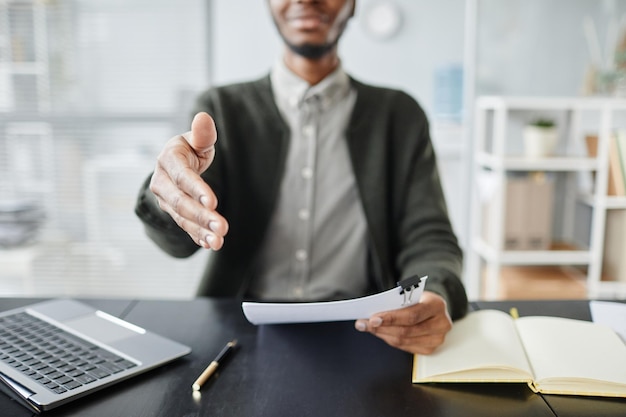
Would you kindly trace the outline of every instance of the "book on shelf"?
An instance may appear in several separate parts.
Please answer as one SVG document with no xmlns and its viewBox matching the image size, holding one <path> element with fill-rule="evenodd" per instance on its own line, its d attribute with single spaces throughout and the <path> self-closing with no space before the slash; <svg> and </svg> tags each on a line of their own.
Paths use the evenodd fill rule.
<svg viewBox="0 0 626 417">
<path fill-rule="evenodd" d="M 626 195 L 626 130 L 621 129 L 617 133 L 615 139 L 616 145 L 616 149 L 619 156 L 619 163 L 621 170 L 621 174 L 625 190 L 624 194 L 621 195 Z"/>
<path fill-rule="evenodd" d="M 465 318 L 456 322 L 443 343 L 435 352 L 429 355 L 414 354 L 413 383 L 526 383 L 535 393 L 588 396 L 626 397 L 626 345 L 612 329 L 601 324 L 557 317 L 533 316 L 517 318 L 498 310 L 482 310 L 469 313 Z"/>
<path fill-rule="evenodd" d="M 610 169 L 609 181 L 612 177 L 614 187 L 612 191 L 609 187 L 609 195 L 616 196 L 626 196 L 626 181 L 622 169 L 622 163 L 619 150 L 617 136 L 612 135 L 610 139 L 609 150 L 609 171 Z"/>
<path fill-rule="evenodd" d="M 607 280 L 622 282 L 626 283 L 626 258 L 624 255 L 626 251 L 626 208 L 624 209 L 618 209 L 608 210 L 606 214 L 606 222 L 604 240 L 604 254 L 602 259 L 603 273 Z"/>
<path fill-rule="evenodd" d="M 612 135 L 609 139 L 609 159 L 608 180 L 607 195 L 612 196 L 626 196 L 626 179 L 621 166 L 626 163 L 621 160 L 618 145 L 618 135 Z M 598 141 L 598 135 L 587 135 L 585 139 L 587 148 L 588 156 L 593 158 L 597 157 Z"/>
</svg>

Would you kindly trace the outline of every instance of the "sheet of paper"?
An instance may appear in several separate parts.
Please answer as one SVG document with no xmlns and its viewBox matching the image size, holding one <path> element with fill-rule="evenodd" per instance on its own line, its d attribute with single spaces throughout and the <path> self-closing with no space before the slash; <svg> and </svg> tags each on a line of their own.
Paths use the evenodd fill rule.
<svg viewBox="0 0 626 417">
<path fill-rule="evenodd" d="M 424 289 L 426 277 L 422 277 L 418 287 L 413 289 L 411 293 L 401 293 L 401 287 L 397 287 L 387 291 L 372 295 L 353 299 L 327 302 L 285 303 L 243 302 L 242 308 L 247 319 L 253 324 L 271 324 L 339 321 L 352 320 L 369 317 L 375 313 L 397 309 L 419 302 Z"/>
<path fill-rule="evenodd" d="M 599 301 L 590 301 L 589 305 L 593 322 L 604 324 L 610 327 L 621 337 L 622 341 L 626 342 L 626 303 Z"/>
</svg>

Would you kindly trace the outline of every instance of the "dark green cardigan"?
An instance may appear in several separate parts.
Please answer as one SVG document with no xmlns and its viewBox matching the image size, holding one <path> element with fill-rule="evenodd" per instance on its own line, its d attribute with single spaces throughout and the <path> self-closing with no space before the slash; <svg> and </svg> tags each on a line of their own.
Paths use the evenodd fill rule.
<svg viewBox="0 0 626 417">
<path fill-rule="evenodd" d="M 368 226 L 368 276 L 372 292 L 392 288 L 400 279 L 417 274 L 429 276 L 426 289 L 444 296 L 453 320 L 462 317 L 467 312 L 467 298 L 460 277 L 462 269 L 462 254 L 450 224 L 438 174 L 426 116 L 414 99 L 400 91 L 369 86 L 351 79 L 357 98 L 346 135 L 351 159 Z M 210 89 L 199 98 L 197 111 L 206 111 L 214 117 L 218 133 L 215 161 L 202 176 L 217 194 L 219 203 L 218 210 L 229 222 L 230 228 L 222 250 L 212 253 L 199 290 L 199 295 L 226 296 L 244 296 L 249 282 L 254 276 L 254 265 L 277 199 L 289 144 L 289 131 L 274 102 L 269 76 L 256 81 Z M 145 224 L 147 234 L 165 251 L 174 257 L 189 257 L 199 248 L 157 205 L 154 197 L 148 189 L 149 178 L 141 190 L 135 211 Z"/>
</svg>

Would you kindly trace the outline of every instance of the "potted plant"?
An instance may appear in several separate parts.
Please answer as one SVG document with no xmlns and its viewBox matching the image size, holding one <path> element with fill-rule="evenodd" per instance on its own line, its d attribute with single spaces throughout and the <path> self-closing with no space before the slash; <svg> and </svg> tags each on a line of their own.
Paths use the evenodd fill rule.
<svg viewBox="0 0 626 417">
<path fill-rule="evenodd" d="M 536 158 L 551 156 L 553 155 L 558 141 L 558 131 L 556 125 L 553 120 L 543 118 L 539 118 L 527 124 L 523 129 L 524 147 L 525 153 L 527 157 Z"/>
</svg>

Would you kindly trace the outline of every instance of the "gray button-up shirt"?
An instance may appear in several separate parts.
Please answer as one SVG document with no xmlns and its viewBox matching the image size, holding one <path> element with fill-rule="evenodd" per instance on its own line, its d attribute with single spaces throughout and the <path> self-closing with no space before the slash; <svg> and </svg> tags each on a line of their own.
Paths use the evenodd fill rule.
<svg viewBox="0 0 626 417">
<path fill-rule="evenodd" d="M 311 86 L 291 72 L 281 61 L 272 68 L 271 79 L 275 101 L 291 131 L 291 139 L 279 197 L 261 253 L 259 266 L 249 292 L 254 298 L 270 300 L 307 300 L 347 298 L 364 294 L 368 286 L 366 275 L 366 243 L 367 228 L 346 143 L 345 133 L 356 98 L 356 92 L 351 88 L 348 76 L 340 67 L 318 84 Z"/>
</svg>

